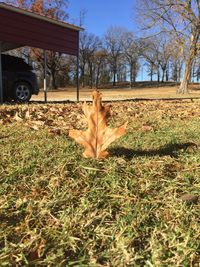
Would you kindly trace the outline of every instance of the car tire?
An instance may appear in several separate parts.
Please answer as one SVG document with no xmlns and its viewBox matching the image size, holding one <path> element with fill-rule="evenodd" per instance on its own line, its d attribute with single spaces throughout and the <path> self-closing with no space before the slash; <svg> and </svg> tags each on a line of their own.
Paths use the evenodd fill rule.
<svg viewBox="0 0 200 267">
<path fill-rule="evenodd" d="M 17 102 L 22 102 L 20 103 L 28 102 L 30 99 L 32 95 L 32 92 L 31 87 L 28 83 L 24 82 L 17 82 L 14 86 L 14 100 Z"/>
</svg>

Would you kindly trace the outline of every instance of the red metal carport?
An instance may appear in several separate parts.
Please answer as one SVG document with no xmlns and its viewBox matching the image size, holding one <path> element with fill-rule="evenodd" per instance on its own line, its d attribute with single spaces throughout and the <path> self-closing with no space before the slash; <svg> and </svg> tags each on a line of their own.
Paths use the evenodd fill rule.
<svg viewBox="0 0 200 267">
<path fill-rule="evenodd" d="M 77 70 L 79 66 L 79 32 L 83 29 L 74 25 L 69 24 L 64 22 L 58 21 L 51 18 L 39 15 L 4 3 L 0 3 L 0 101 L 3 102 L 2 74 L 1 59 L 1 53 L 18 47 L 27 46 L 39 48 L 46 50 L 50 50 L 67 54 L 72 55 L 77 57 Z M 79 100 L 79 87 L 78 76 L 77 78 L 77 100 Z"/>
</svg>

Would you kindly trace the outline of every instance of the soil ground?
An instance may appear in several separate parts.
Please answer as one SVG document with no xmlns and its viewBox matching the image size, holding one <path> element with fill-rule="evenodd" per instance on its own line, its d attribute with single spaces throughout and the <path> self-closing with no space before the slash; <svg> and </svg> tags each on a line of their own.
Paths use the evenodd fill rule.
<svg viewBox="0 0 200 267">
<path fill-rule="evenodd" d="M 194 84 L 190 85 L 188 94 L 180 95 L 176 93 L 176 91 L 179 85 L 175 84 L 160 84 L 138 83 L 134 88 L 124 87 L 117 87 L 100 89 L 98 90 L 102 92 L 104 100 L 114 100 L 137 99 L 157 99 L 180 98 L 200 98 L 200 84 Z M 59 88 L 58 90 L 50 91 L 48 93 L 48 101 L 64 101 L 68 100 L 72 101 L 76 101 L 77 97 L 76 92 L 76 88 L 70 87 L 72 88 Z M 91 92 L 95 89 L 85 88 L 80 88 L 80 101 L 86 101 L 91 100 Z M 31 100 L 36 101 L 44 101 L 44 93 L 42 89 L 37 96 L 33 96 Z"/>
</svg>

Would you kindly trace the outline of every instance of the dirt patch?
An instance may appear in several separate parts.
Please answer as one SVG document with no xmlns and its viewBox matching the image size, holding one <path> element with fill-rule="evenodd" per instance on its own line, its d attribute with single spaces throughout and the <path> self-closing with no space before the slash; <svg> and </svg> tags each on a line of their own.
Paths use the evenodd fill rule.
<svg viewBox="0 0 200 267">
<path fill-rule="evenodd" d="M 151 98 L 149 99 L 166 98 L 195 98 L 200 97 L 200 84 L 195 84 L 190 86 L 190 90 L 188 94 L 180 95 L 176 93 L 178 85 L 165 86 L 145 87 L 147 86 L 142 87 L 141 84 L 133 88 L 125 88 L 99 89 L 99 90 L 103 95 L 103 100 L 116 100 L 135 99 L 142 98 L 146 99 Z M 55 91 L 48 91 L 48 101 L 63 101 L 65 100 L 76 101 L 77 97 L 76 88 L 61 88 Z M 80 88 L 80 101 L 86 101 L 91 100 L 91 92 L 95 89 L 84 88 Z M 38 96 L 33 96 L 31 100 L 40 101 L 44 100 L 44 92 L 41 90 Z"/>
</svg>

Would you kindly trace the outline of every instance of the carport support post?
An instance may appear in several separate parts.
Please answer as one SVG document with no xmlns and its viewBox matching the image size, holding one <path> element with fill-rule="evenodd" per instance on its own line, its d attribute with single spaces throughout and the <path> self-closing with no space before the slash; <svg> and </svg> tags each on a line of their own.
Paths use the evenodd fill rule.
<svg viewBox="0 0 200 267">
<path fill-rule="evenodd" d="M 80 88 L 79 77 L 79 53 L 77 56 L 77 102 L 79 102 L 79 92 Z"/>
<path fill-rule="evenodd" d="M 80 61 L 79 46 L 79 40 L 80 36 L 79 38 L 79 33 L 78 31 L 78 36 L 77 45 L 78 49 L 77 54 L 77 102 L 79 102 L 80 88 L 79 73 L 79 69 L 80 65 L 79 67 Z"/>
<path fill-rule="evenodd" d="M 47 83 L 46 78 L 47 74 L 46 76 L 47 72 L 47 67 L 46 63 L 47 65 L 46 58 L 46 50 L 43 51 L 44 55 L 44 100 L 46 104 L 47 100 Z"/>
<path fill-rule="evenodd" d="M 1 55 L 2 51 L 2 44 L 0 41 L 0 102 L 2 105 L 3 101 L 3 85 L 2 78 L 3 80 L 2 71 L 2 59 Z"/>
</svg>

